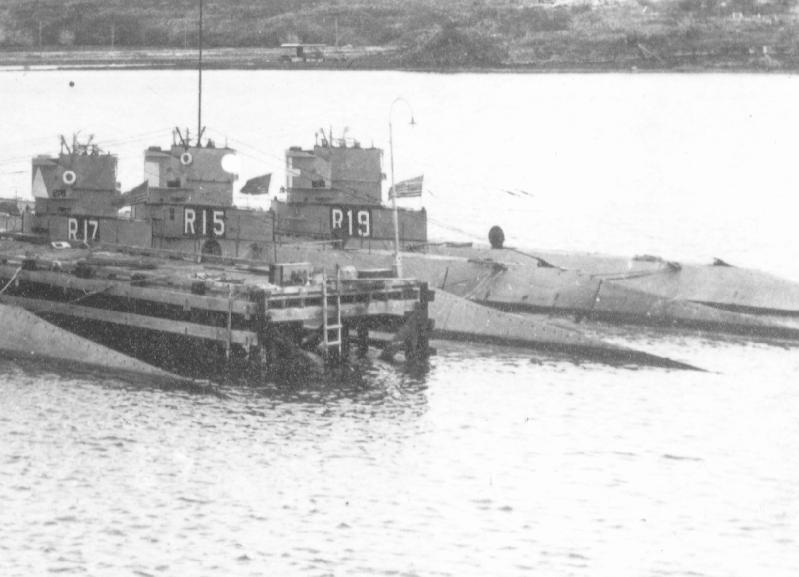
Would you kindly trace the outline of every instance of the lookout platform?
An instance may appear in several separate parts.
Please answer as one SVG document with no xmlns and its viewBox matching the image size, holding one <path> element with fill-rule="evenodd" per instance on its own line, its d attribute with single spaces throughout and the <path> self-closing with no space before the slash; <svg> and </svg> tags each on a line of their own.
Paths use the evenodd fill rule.
<svg viewBox="0 0 799 577">
<path fill-rule="evenodd" d="M 349 268 L 330 279 L 306 263 L 276 264 L 143 249 L 132 254 L 105 247 L 88 248 L 62 243 L 39 244 L 8 238 L 0 240 L 0 302 L 27 310 L 64 329 L 164 369 L 190 376 L 214 377 L 241 370 L 262 374 L 295 373 L 308 361 L 337 362 L 348 357 L 353 343 L 364 352 L 372 330 L 394 335 L 385 351 L 404 352 L 406 359 L 421 359 L 430 354 L 428 304 L 433 298 L 425 283 L 409 279 L 378 277 Z"/>
</svg>

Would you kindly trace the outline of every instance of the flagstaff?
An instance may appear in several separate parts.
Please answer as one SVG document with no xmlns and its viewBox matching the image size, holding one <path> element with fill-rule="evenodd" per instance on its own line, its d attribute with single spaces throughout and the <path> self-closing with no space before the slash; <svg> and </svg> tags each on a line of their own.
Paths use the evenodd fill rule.
<svg viewBox="0 0 799 577">
<path fill-rule="evenodd" d="M 198 41 L 198 104 L 197 139 L 197 146 L 201 147 L 202 127 L 202 89 L 203 55 L 203 0 L 199 0 L 199 18 Z"/>
<path fill-rule="evenodd" d="M 405 103 L 411 115 L 410 125 L 414 127 L 415 123 L 413 110 L 409 102 L 402 97 L 397 97 L 391 103 L 389 115 L 389 140 L 390 162 L 391 184 L 389 192 L 392 202 L 394 234 L 394 266 L 397 277 L 402 277 L 402 271 L 399 233 L 398 212 L 396 198 L 394 162 L 393 137 L 393 132 L 392 117 L 395 105 L 399 102 Z"/>
</svg>

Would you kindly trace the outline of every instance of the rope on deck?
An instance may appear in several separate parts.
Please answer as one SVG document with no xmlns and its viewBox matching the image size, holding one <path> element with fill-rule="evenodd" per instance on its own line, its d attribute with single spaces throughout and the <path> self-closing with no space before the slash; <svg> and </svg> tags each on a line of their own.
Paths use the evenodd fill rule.
<svg viewBox="0 0 799 577">
<path fill-rule="evenodd" d="M 22 269 L 22 265 L 15 270 L 15 271 L 11 278 L 0 291 L 0 295 L 2 295 L 16 279 L 18 275 Z"/>
</svg>

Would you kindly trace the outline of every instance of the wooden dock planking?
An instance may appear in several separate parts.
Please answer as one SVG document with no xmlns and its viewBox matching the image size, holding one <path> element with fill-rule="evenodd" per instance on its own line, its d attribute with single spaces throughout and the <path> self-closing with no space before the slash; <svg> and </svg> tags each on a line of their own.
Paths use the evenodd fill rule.
<svg viewBox="0 0 799 577">
<path fill-rule="evenodd" d="M 9 279 L 16 274 L 16 280 L 29 282 L 71 290 L 78 290 L 115 297 L 128 298 L 181 307 L 185 310 L 195 309 L 240 315 L 248 320 L 255 312 L 256 304 L 241 299 L 241 292 L 234 298 L 190 294 L 174 290 L 133 286 L 122 281 L 86 279 L 75 277 L 62 272 L 21 270 L 9 265 L 0 265 L 0 279 Z M 403 292 L 392 286 L 388 289 L 358 292 L 354 287 L 342 292 L 342 310 L 346 316 L 383 314 L 402 315 L 418 300 L 418 289 Z M 304 321 L 321 319 L 321 289 L 310 291 L 302 287 L 286 287 L 285 294 L 267 294 L 269 313 L 274 322 Z M 359 299 L 365 302 L 348 302 L 348 299 Z M 305 310 L 319 307 L 319 311 Z"/>
<path fill-rule="evenodd" d="M 0 241 L 0 287 L 4 287 L 0 301 L 49 317 L 94 322 L 173 335 L 218 343 L 229 361 L 234 345 L 248 357 L 255 351 L 263 351 L 256 358 L 274 358 L 275 346 L 301 346 L 324 322 L 324 291 L 321 283 L 296 286 L 278 286 L 268 282 L 268 271 L 262 263 L 242 262 L 198 263 L 196 257 L 181 258 L 150 253 L 132 255 L 86 249 L 54 249 L 47 245 Z M 416 310 L 427 290 L 425 285 L 416 281 L 389 278 L 327 281 L 328 304 L 339 298 L 342 320 L 361 331 L 373 328 L 395 330 Z M 425 350 L 416 351 L 420 357 L 427 356 L 426 339 Z M 299 328 L 307 337 L 293 336 Z"/>
<path fill-rule="evenodd" d="M 388 315 L 401 317 L 407 312 L 411 311 L 416 301 L 406 300 L 392 300 L 386 301 L 374 300 L 368 303 L 342 303 L 341 308 L 342 316 L 346 318 L 350 317 Z M 323 313 L 321 306 L 306 306 L 304 307 L 274 308 L 268 308 L 267 313 L 273 322 L 281 323 L 286 322 L 305 322 L 322 323 Z"/>
<path fill-rule="evenodd" d="M 151 288 L 125 284 L 124 281 L 111 279 L 105 280 L 85 279 L 69 275 L 62 272 L 21 270 L 17 275 L 17 279 L 72 290 L 81 290 L 89 292 L 101 292 L 106 295 L 111 296 L 157 302 L 163 304 L 178 306 L 182 307 L 186 310 L 193 308 L 227 313 L 229 308 L 228 297 L 199 295 L 163 288 Z M 233 306 L 233 313 L 243 315 L 247 317 L 255 311 L 252 303 L 235 300 Z M 10 265 L 0 265 L 0 278 L 11 278 L 17 267 Z"/>
</svg>

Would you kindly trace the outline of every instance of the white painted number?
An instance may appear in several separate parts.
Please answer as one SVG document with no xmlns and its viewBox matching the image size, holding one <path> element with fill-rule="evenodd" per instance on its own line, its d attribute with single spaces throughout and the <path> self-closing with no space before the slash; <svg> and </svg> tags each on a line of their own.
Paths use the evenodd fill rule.
<svg viewBox="0 0 799 577">
<path fill-rule="evenodd" d="M 85 238 L 89 238 L 92 240 L 96 240 L 98 237 L 99 221 L 94 219 L 90 219 L 84 222 L 86 227 L 84 235 Z M 91 236 L 87 236 L 88 230 L 91 230 Z"/>
<path fill-rule="evenodd" d="M 213 230 L 214 236 L 223 237 L 225 233 L 224 211 L 218 210 L 213 210 Z"/>
<path fill-rule="evenodd" d="M 341 229 L 343 220 L 344 214 L 342 210 L 337 208 L 333 208 L 331 212 L 332 229 L 335 230 Z"/>
<path fill-rule="evenodd" d="M 78 222 L 76 218 L 68 218 L 68 240 L 78 240 L 77 235 L 79 228 Z"/>
<path fill-rule="evenodd" d="M 73 240 L 94 241 L 99 240 L 99 219 L 69 217 L 68 220 L 68 240 Z"/>
<path fill-rule="evenodd" d="M 194 208 L 185 208 L 184 213 L 184 235 L 189 235 L 193 236 L 196 234 L 195 230 L 195 226 L 196 214 Z"/>
<path fill-rule="evenodd" d="M 194 208 L 186 207 L 184 210 L 184 236 L 220 237 L 224 237 L 226 232 L 225 215 L 225 211 L 206 208 Z"/>
<path fill-rule="evenodd" d="M 353 209 L 331 208 L 331 228 L 333 232 L 345 236 L 371 237 L 371 232 L 370 211 L 366 209 Z"/>
<path fill-rule="evenodd" d="M 370 220 L 368 211 L 358 211 L 358 232 L 359 236 L 364 237 L 369 237 L 371 232 L 370 227 Z"/>
</svg>

